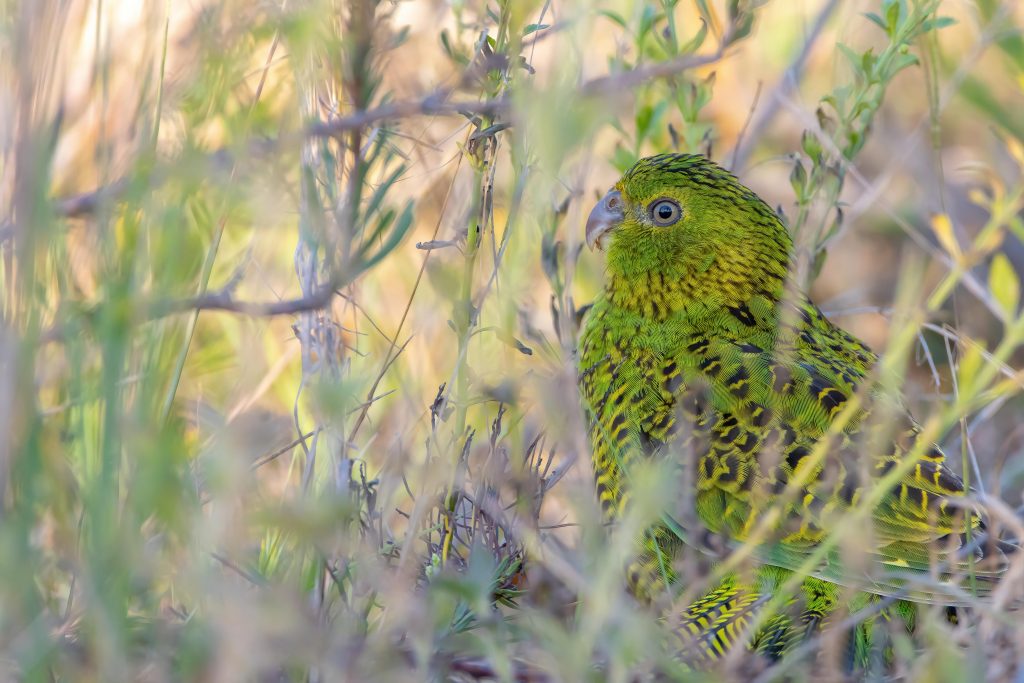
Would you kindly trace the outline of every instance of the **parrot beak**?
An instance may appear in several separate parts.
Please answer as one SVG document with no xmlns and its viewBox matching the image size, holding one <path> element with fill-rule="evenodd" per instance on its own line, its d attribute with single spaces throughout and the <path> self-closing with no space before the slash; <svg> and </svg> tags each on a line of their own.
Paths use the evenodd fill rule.
<svg viewBox="0 0 1024 683">
<path fill-rule="evenodd" d="M 588 218 L 585 231 L 586 243 L 591 250 L 601 247 L 601 240 L 604 235 L 618 226 L 624 220 L 624 203 L 620 191 L 611 190 L 595 205 Z"/>
</svg>

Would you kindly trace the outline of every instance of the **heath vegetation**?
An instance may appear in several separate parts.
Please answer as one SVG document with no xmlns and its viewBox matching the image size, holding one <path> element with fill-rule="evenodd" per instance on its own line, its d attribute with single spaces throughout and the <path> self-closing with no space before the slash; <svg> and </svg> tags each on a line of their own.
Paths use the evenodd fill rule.
<svg viewBox="0 0 1024 683">
<path fill-rule="evenodd" d="M 1013 0 L 356 0 L 2 0 L 0 24 L 0 677 L 19 680 L 471 681 L 808 680 L 845 678 L 838 638 L 814 637 L 778 661 L 738 655 L 701 674 L 687 670 L 659 613 L 627 592 L 625 571 L 644 512 L 608 529 L 595 496 L 588 437 L 577 386 L 577 337 L 588 306 L 604 284 L 604 256 L 585 249 L 583 225 L 593 204 L 637 158 L 670 151 L 704 154 L 733 172 L 783 215 L 796 245 L 795 279 L 832 319 L 882 355 L 886 376 L 1008 538 L 1023 538 L 1024 459 L 1021 280 L 1024 263 L 1024 7 Z M 1010 555 L 1000 589 L 952 623 L 941 605 L 925 607 L 913 638 L 893 627 L 890 651 L 862 675 L 933 681 L 1021 680 L 1024 622 L 1013 607 L 1024 589 L 1024 554 Z M 854 562 L 861 533 L 854 520 L 835 541 Z M 709 569 L 679 567 L 683 587 L 700 594 Z M 650 481 L 651 506 L 678 494 Z"/>
</svg>

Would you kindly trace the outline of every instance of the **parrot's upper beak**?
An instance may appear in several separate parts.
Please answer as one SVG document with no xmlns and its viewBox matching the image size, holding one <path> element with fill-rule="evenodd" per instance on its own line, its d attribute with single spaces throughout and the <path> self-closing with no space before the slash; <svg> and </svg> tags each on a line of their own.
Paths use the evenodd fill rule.
<svg viewBox="0 0 1024 683">
<path fill-rule="evenodd" d="M 585 234 L 588 247 L 592 250 L 601 246 L 601 240 L 604 235 L 619 225 L 624 220 L 624 201 L 619 191 L 610 190 L 593 208 L 587 220 Z"/>
</svg>

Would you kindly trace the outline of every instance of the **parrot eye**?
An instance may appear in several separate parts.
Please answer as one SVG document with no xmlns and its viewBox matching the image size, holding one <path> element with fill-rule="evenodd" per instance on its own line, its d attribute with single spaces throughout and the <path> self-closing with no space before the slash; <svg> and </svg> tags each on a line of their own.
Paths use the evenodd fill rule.
<svg viewBox="0 0 1024 683">
<path fill-rule="evenodd" d="M 650 214 L 652 219 L 655 224 L 662 227 L 671 225 L 677 222 L 683 213 L 678 203 L 670 199 L 659 199 L 650 205 Z"/>
</svg>

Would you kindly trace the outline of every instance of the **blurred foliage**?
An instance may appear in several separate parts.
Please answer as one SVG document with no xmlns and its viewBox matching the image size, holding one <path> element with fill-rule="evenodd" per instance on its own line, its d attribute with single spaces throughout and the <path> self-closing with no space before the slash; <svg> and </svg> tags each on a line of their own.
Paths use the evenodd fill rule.
<svg viewBox="0 0 1024 683">
<path fill-rule="evenodd" d="M 1020 389 L 1020 274 L 1024 261 L 1024 131 L 1019 114 L 1024 83 L 1024 12 L 1013 0 L 832 0 L 798 3 L 745 0 L 458 0 L 309 0 L 293 3 L 10 0 L 0 5 L 3 137 L 0 260 L 0 645 L 4 678 L 31 680 L 636 680 L 648 676 L 701 680 L 676 661 L 659 618 L 625 594 L 622 572 L 641 518 L 605 530 L 593 498 L 587 442 L 575 388 L 574 339 L 586 304 L 602 284 L 600 259 L 581 252 L 583 223 L 593 201 L 640 156 L 673 150 L 706 154 L 726 165 L 791 218 L 803 280 L 840 323 L 895 359 L 917 350 L 903 387 L 916 414 L 959 426 L 941 435 L 978 491 L 1018 508 L 1024 486 Z M 884 675 L 925 680 L 1009 679 L 1020 672 L 1024 633 L 1014 615 L 983 609 L 958 625 L 927 618 L 919 640 L 901 639 Z M 719 679 L 808 680 L 837 672 L 828 642 L 815 642 L 775 669 L 752 657 L 726 663 Z M 650 506 L 672 497 L 652 482 Z"/>
</svg>

